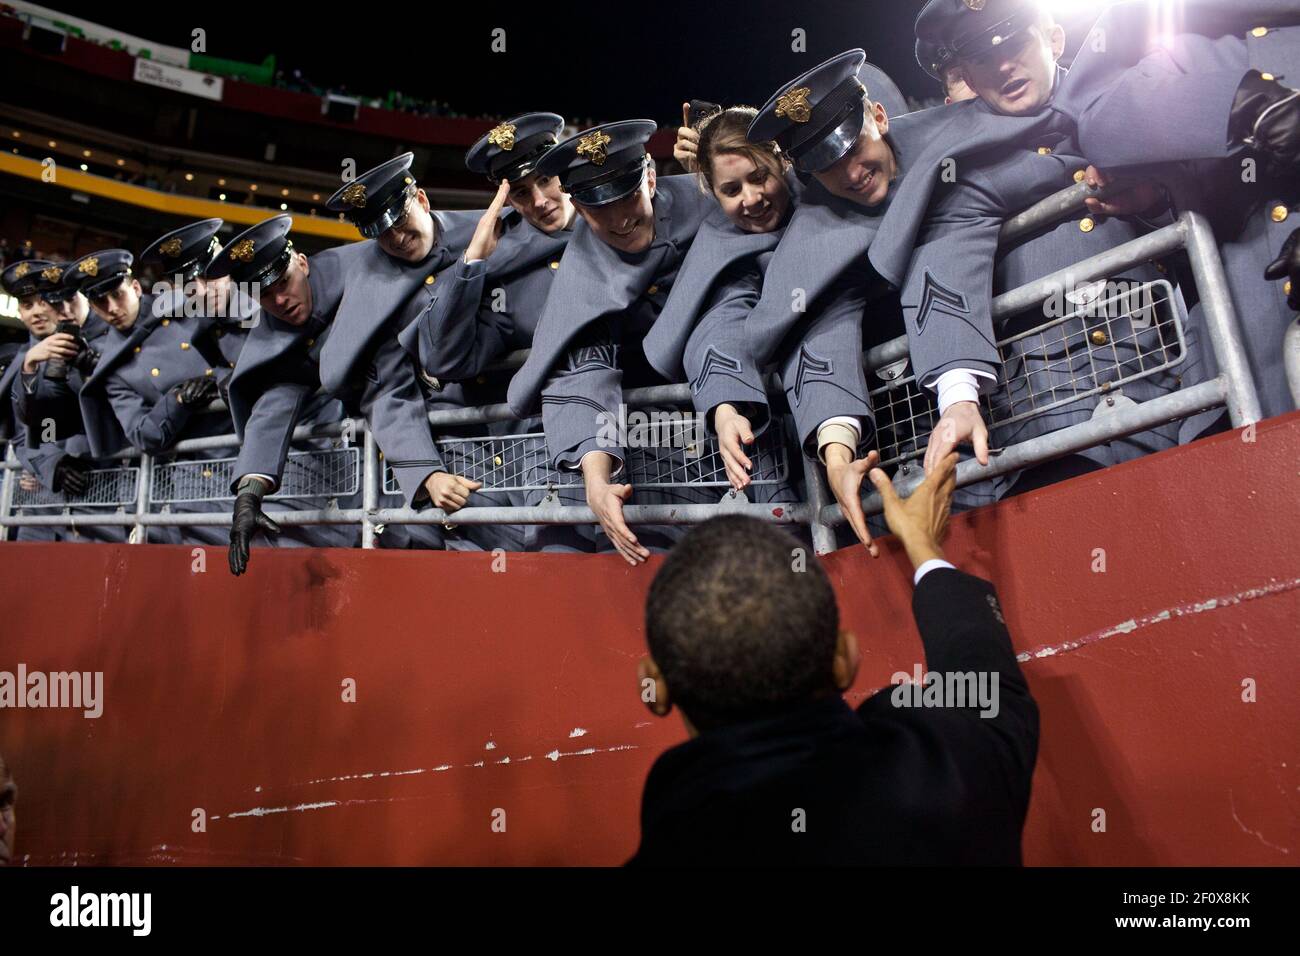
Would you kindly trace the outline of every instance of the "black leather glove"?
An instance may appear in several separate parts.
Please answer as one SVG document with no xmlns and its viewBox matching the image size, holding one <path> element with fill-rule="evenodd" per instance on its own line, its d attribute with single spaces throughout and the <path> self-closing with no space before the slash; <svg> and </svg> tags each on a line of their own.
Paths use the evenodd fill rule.
<svg viewBox="0 0 1300 956">
<path fill-rule="evenodd" d="M 1259 72 L 1252 70 L 1243 79 L 1236 93 L 1229 121 L 1230 141 L 1248 145 L 1265 154 L 1285 169 L 1293 169 L 1300 160 L 1300 92 L 1283 85 L 1274 80 L 1265 80 Z"/>
<path fill-rule="evenodd" d="M 200 376 L 186 381 L 177 386 L 177 396 L 180 404 L 188 406 L 204 406 L 219 396 L 217 381 L 214 376 Z"/>
<path fill-rule="evenodd" d="M 281 528 L 260 509 L 262 494 L 256 491 L 242 490 L 237 496 L 234 507 L 228 556 L 229 566 L 232 575 L 239 576 L 245 571 L 248 563 L 251 541 L 259 527 L 268 534 L 278 534 Z"/>
<path fill-rule="evenodd" d="M 73 363 L 83 380 L 90 378 L 94 371 L 100 358 L 100 353 L 86 344 Z"/>
<path fill-rule="evenodd" d="M 68 496 L 79 497 L 85 494 L 89 486 L 89 474 L 93 466 L 89 460 L 73 455 L 64 455 L 56 464 L 53 476 L 53 491 L 63 493 Z"/>
<path fill-rule="evenodd" d="M 1296 228 L 1286 239 L 1277 258 L 1266 267 L 1263 278 L 1270 281 L 1289 280 L 1291 289 L 1287 299 L 1288 307 L 1300 313 L 1300 228 Z"/>
</svg>

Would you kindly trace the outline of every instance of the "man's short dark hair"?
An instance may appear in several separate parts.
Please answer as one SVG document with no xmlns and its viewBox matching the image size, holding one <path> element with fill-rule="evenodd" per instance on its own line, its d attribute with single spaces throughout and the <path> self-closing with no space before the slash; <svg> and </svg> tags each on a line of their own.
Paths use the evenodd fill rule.
<svg viewBox="0 0 1300 956">
<path fill-rule="evenodd" d="M 700 731 L 764 716 L 834 691 L 833 662 L 838 630 L 838 608 L 828 577 L 810 550 L 781 530 L 757 519 L 737 515 L 715 518 L 698 527 L 677 544 L 654 579 L 646 602 L 646 630 L 650 653 L 660 669 L 674 701 Z"/>
</svg>

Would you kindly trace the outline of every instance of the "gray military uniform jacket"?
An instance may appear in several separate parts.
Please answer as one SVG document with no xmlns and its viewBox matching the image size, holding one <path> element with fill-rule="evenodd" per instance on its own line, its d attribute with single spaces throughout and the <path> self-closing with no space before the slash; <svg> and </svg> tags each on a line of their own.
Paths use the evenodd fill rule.
<svg viewBox="0 0 1300 956">
<path fill-rule="evenodd" d="M 129 445 L 149 454 L 164 453 L 185 437 L 205 437 L 231 433 L 233 424 L 227 411 L 211 412 L 180 404 L 176 399 L 176 387 L 190 379 L 202 376 L 226 377 L 234 367 L 247 331 L 238 322 L 185 314 L 178 297 L 141 295 L 139 317 L 127 334 L 111 331 L 105 353 L 80 393 L 83 416 L 94 457 L 106 457 L 114 452 L 115 436 L 105 417 L 105 407 L 111 409 Z M 213 450 L 198 457 L 216 457 L 222 452 Z"/>
<path fill-rule="evenodd" d="M 416 358 L 427 375 L 443 381 L 459 381 L 479 376 L 490 363 L 508 351 L 530 347 L 541 312 L 558 270 L 562 255 L 573 232 L 572 228 L 549 235 L 528 223 L 519 213 L 507 209 L 501 217 L 503 231 L 494 250 L 486 259 L 467 264 L 461 257 L 439 277 L 432 290 L 430 305 L 399 333 L 400 345 Z"/>
<path fill-rule="evenodd" d="M 631 363 L 639 374 L 650 374 L 641 351 L 642 340 L 661 312 L 683 259 L 706 216 L 722 215 L 713 199 L 701 192 L 693 175 L 658 178 L 653 204 L 657 227 L 650 247 L 638 254 L 623 254 L 604 243 L 582 222 L 576 226 L 537 327 L 530 356 L 510 382 L 507 401 L 517 416 L 525 418 L 541 406 L 548 448 L 555 466 L 575 469 L 586 452 L 599 449 L 622 461 L 626 458 L 620 437 L 606 434 L 620 419 L 623 373 Z M 626 350 L 621 363 L 618 349 Z"/>
<path fill-rule="evenodd" d="M 1184 28 L 1205 30 L 1205 35 L 1181 35 L 1126 72 L 1078 109 L 1079 136 L 1090 157 L 1098 164 L 1113 167 L 1164 161 L 1187 161 L 1175 195 L 1177 201 L 1206 215 L 1215 231 L 1264 416 L 1278 415 L 1294 409 L 1283 367 L 1282 337 L 1294 314 L 1287 304 L 1283 282 L 1263 279 L 1263 268 L 1277 255 L 1288 235 L 1300 225 L 1300 170 L 1279 170 L 1247 147 L 1229 147 L 1225 128 L 1236 90 L 1248 69 L 1271 74 L 1290 87 L 1300 87 L 1300 10 L 1293 0 L 1248 0 L 1244 4 L 1213 10 L 1191 20 Z M 1206 349 L 1207 374 L 1214 374 L 1218 364 Z M 1142 117 L 1142 135 L 1132 135 L 1133 117 Z"/>
<path fill-rule="evenodd" d="M 42 363 L 32 376 L 21 374 L 21 355 L 16 363 L 12 391 L 14 413 L 25 428 L 27 438 L 16 450 L 25 467 L 34 474 L 47 490 L 52 490 L 54 471 L 61 459 L 68 454 L 91 458 L 90 445 L 82 419 L 79 396 L 84 384 L 79 368 L 68 366 L 66 379 L 51 379 L 46 376 L 48 363 Z M 111 328 L 92 311 L 80 331 L 89 349 L 102 356 Z M 46 422 L 53 422 L 54 440 L 43 441 Z M 119 428 L 116 439 L 121 440 Z"/>
<path fill-rule="evenodd" d="M 297 425 L 336 420 L 344 413 L 340 404 L 327 394 L 320 394 L 320 354 L 328 337 L 349 274 L 370 268 L 385 257 L 375 241 L 365 241 L 322 251 L 310 257 L 308 278 L 313 300 L 311 317 L 302 326 L 292 326 L 263 311 L 257 325 L 250 331 L 232 376 L 228 392 L 235 431 L 242 443 L 234 470 L 236 484 L 243 475 L 256 474 L 270 476 L 278 487 L 291 444 L 293 430 Z"/>
<path fill-rule="evenodd" d="M 645 359 L 668 381 L 689 381 L 695 407 L 711 424 L 713 411 L 723 403 L 733 404 L 747 416 L 756 435 L 766 428 L 770 417 L 762 371 L 754 360 L 744 333 L 746 319 L 761 297 L 764 273 L 785 230 L 785 223 L 767 234 L 745 233 L 724 216 L 710 215 L 701 225 L 660 316 L 644 339 Z M 803 187 L 792 173 L 785 178 L 792 199 L 787 221 L 797 204 Z"/>
<path fill-rule="evenodd" d="M 322 385 L 332 393 L 356 396 L 366 420 L 396 477 L 409 508 L 428 502 L 423 481 L 444 467 L 426 414 L 433 408 L 464 401 L 458 387 L 441 388 L 437 398 L 427 397 L 413 358 L 399 343 L 398 334 L 433 304 L 435 285 L 443 280 L 443 273 L 461 255 L 483 213 L 479 211 L 433 212 L 439 228 L 432 253 L 418 264 L 403 263 L 386 255 L 349 274 L 330 335 L 319 357 Z"/>
<path fill-rule="evenodd" d="M 806 188 L 766 271 L 760 300 L 746 321 L 745 333 L 758 366 L 777 363 L 801 444 L 807 455 L 815 455 L 817 428 L 829 418 L 848 415 L 862 421 L 860 448 L 872 446 L 874 420 L 862 365 L 864 330 L 869 342 L 882 341 L 899 333 L 897 298 L 872 266 L 867 253 L 876 241 L 887 211 L 892 210 L 908 157 L 920 153 L 932 140 L 943 137 L 950 115 L 943 110 L 928 110 L 893 118 L 887 138 L 900 162 L 900 173 L 883 203 L 868 208 L 836 197 L 815 182 Z M 910 212 L 918 220 L 924 212 L 923 206 Z"/>
</svg>

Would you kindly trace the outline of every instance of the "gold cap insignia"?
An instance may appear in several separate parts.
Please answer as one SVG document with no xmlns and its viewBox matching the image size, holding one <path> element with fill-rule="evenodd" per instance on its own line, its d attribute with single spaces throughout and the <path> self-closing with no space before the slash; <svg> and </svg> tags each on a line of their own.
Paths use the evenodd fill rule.
<svg viewBox="0 0 1300 956">
<path fill-rule="evenodd" d="M 244 239 L 234 245 L 230 252 L 230 257 L 232 261 L 247 263 L 252 261 L 255 246 L 253 240 L 249 239 Z"/>
<path fill-rule="evenodd" d="M 86 275 L 93 277 L 97 276 L 99 267 L 98 261 L 98 257 L 90 257 L 80 262 L 78 266 L 78 271 Z"/>
<path fill-rule="evenodd" d="M 173 237 L 160 245 L 159 250 L 162 255 L 169 257 L 175 257 L 180 253 L 182 246 L 182 240 L 178 237 Z"/>
<path fill-rule="evenodd" d="M 809 121 L 811 113 L 811 108 L 808 102 L 808 97 L 811 91 L 808 87 L 799 87 L 786 92 L 778 97 L 774 115 L 779 117 L 784 116 L 796 123 L 805 123 Z"/>
<path fill-rule="evenodd" d="M 587 158 L 594 164 L 599 166 L 604 164 L 608 156 L 606 147 L 611 141 L 611 137 L 600 131 L 596 131 L 581 138 L 577 147 L 577 154 Z"/>
<path fill-rule="evenodd" d="M 26 276 L 30 270 L 30 266 L 24 262 L 15 267 L 15 271 L 14 273 L 15 279 L 20 279 Z"/>
<path fill-rule="evenodd" d="M 62 270 L 57 267 L 48 267 L 42 271 L 41 275 L 44 280 L 51 283 L 58 282 L 62 275 Z"/>
<path fill-rule="evenodd" d="M 502 150 L 508 151 L 512 150 L 515 144 L 515 135 L 517 127 L 510 123 L 502 123 L 490 131 L 487 138 L 489 144 L 498 146 Z"/>
<path fill-rule="evenodd" d="M 984 9 L 986 5 L 986 0 L 963 0 L 966 7 L 972 11 L 978 12 Z"/>
<path fill-rule="evenodd" d="M 341 198 L 342 201 L 356 208 L 363 208 L 367 202 L 365 185 L 358 182 L 353 182 L 342 191 Z"/>
</svg>

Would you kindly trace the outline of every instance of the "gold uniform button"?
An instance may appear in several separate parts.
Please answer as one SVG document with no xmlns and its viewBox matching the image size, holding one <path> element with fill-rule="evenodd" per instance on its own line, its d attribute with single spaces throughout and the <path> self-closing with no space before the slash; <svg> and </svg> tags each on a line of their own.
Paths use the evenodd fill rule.
<svg viewBox="0 0 1300 956">
<path fill-rule="evenodd" d="M 1289 215 L 1289 211 L 1287 207 L 1279 204 L 1273 207 L 1270 214 L 1273 222 L 1280 223 L 1287 219 Z"/>
<path fill-rule="evenodd" d="M 1073 178 L 1074 182 L 1078 183 L 1083 181 L 1086 174 L 1086 170 L 1079 170 L 1074 173 Z"/>
<path fill-rule="evenodd" d="M 1048 155 L 1052 152 L 1051 148 L 1043 146 L 1044 147 L 1039 147 L 1037 151 L 1039 155 Z"/>
<path fill-rule="evenodd" d="M 1158 262 L 1154 264 L 1157 271 L 1163 274 L 1167 273 L 1167 267 L 1162 263 Z"/>
<path fill-rule="evenodd" d="M 432 285 L 435 281 L 436 276 L 432 275 L 426 276 L 425 283 L 427 285 Z"/>
<path fill-rule="evenodd" d="M 651 285 L 647 290 L 647 295 L 653 295 L 657 294 L 658 290 L 658 285 Z"/>
<path fill-rule="evenodd" d="M 1285 295 L 1290 296 L 1292 289 L 1292 284 L 1291 280 L 1287 280 L 1284 284 L 1283 291 Z"/>
<path fill-rule="evenodd" d="M 180 350 L 187 350 L 190 348 L 190 344 L 187 342 L 180 342 Z"/>
<path fill-rule="evenodd" d="M 134 353 L 138 353 L 137 354 L 141 352 L 141 346 L 135 346 L 134 349 Z"/>
<path fill-rule="evenodd" d="M 232 361 L 228 363 L 229 368 L 234 368 L 236 363 Z"/>
<path fill-rule="evenodd" d="M 1261 78 L 1266 81 L 1272 81 L 1276 78 L 1273 74 L 1266 72 L 1261 73 Z"/>
<path fill-rule="evenodd" d="M 314 338 L 310 338 L 306 340 L 306 344 L 309 348 L 314 346 L 315 340 Z"/>
<path fill-rule="evenodd" d="M 1095 228 L 1096 222 L 1090 217 L 1086 217 L 1079 221 L 1080 230 L 1085 233 L 1091 232 Z"/>
<path fill-rule="evenodd" d="M 549 265 L 552 270 L 558 269 L 560 264 L 559 261 L 552 261 Z"/>
<path fill-rule="evenodd" d="M 1091 339 L 1092 343 L 1099 346 L 1107 344 L 1108 340 L 1105 331 L 1097 330 L 1091 333 Z"/>
<path fill-rule="evenodd" d="M 150 374 L 154 377 L 158 377 L 160 374 L 160 370 L 157 368 L 152 368 Z"/>
<path fill-rule="evenodd" d="M 207 368 L 205 371 L 205 376 L 211 376 L 214 374 L 214 370 L 211 368 Z"/>
<path fill-rule="evenodd" d="M 498 455 L 494 457 L 493 462 L 495 467 L 501 467 L 503 464 L 503 460 L 502 456 Z"/>
<path fill-rule="evenodd" d="M 1264 37 L 1269 32 L 1269 28 L 1261 26 L 1251 29 L 1251 35 L 1257 38 Z"/>
<path fill-rule="evenodd" d="M 169 326 L 170 322 L 170 319 L 165 318 L 161 321 L 161 325 L 165 327 L 165 326 Z"/>
</svg>

